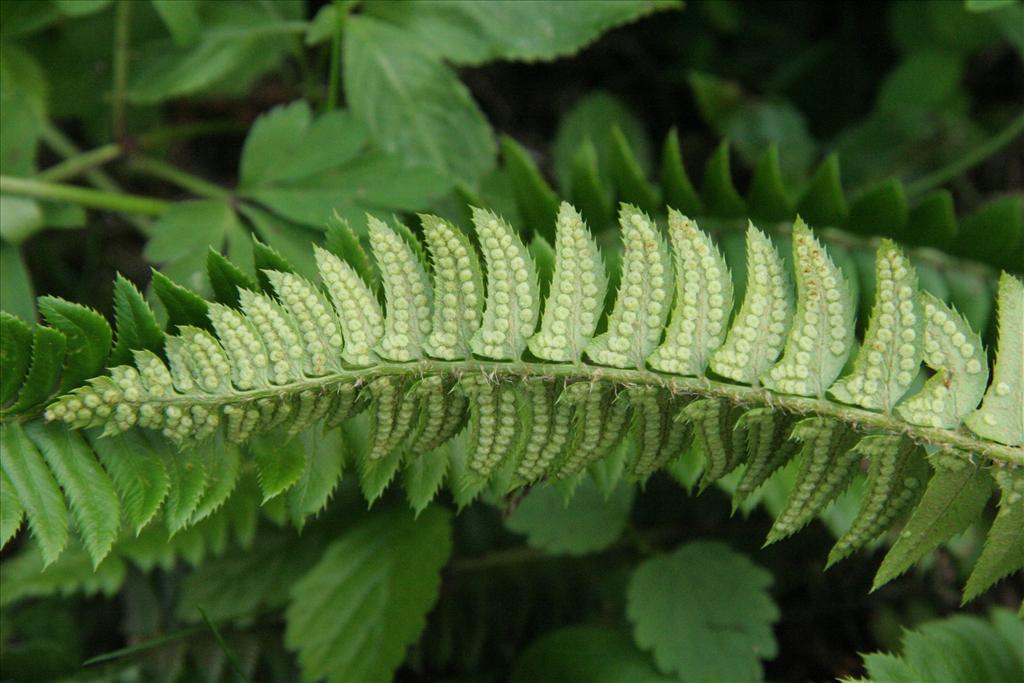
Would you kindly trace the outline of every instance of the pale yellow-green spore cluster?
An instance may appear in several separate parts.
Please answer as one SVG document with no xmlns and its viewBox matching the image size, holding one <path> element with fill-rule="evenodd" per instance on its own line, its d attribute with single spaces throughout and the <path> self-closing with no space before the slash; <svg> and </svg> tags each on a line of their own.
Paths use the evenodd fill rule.
<svg viewBox="0 0 1024 683">
<path fill-rule="evenodd" d="M 919 392 L 898 407 L 897 411 L 902 418 L 913 424 L 938 428 L 954 428 L 960 425 L 964 417 L 976 407 L 984 394 L 988 377 L 987 358 L 980 338 L 963 317 L 931 293 L 925 292 L 919 296 L 923 304 L 924 330 L 923 359 L 936 373 Z"/>
<path fill-rule="evenodd" d="M 482 325 L 471 341 L 472 350 L 477 354 L 494 360 L 517 360 L 523 355 L 529 337 L 534 333 L 539 313 L 539 290 L 535 265 L 520 237 L 508 223 L 491 212 L 473 208 L 473 220 L 487 266 L 487 300 Z"/>
<path fill-rule="evenodd" d="M 384 335 L 384 317 L 379 303 L 367 284 L 353 267 L 330 252 L 314 245 L 314 253 L 320 276 L 336 309 L 343 339 L 342 358 L 352 366 L 370 366 L 377 358 L 374 350 Z"/>
<path fill-rule="evenodd" d="M 432 330 L 425 343 L 427 354 L 450 361 L 471 356 L 470 341 L 481 325 L 485 293 L 476 251 L 466 235 L 450 223 L 437 217 L 425 215 L 421 219 L 426 243 L 433 260 L 434 288 L 435 301 Z"/>
<path fill-rule="evenodd" d="M 537 357 L 556 362 L 575 362 L 579 360 L 583 349 L 593 336 L 602 312 L 607 286 L 607 277 L 597 244 L 579 213 L 567 203 L 562 202 L 558 213 L 555 236 L 555 269 L 539 331 L 529 341 L 529 349 Z"/>
<path fill-rule="evenodd" d="M 240 390 L 248 390 L 267 383 L 267 370 L 270 361 L 262 341 L 249 321 L 236 310 L 222 304 L 214 303 L 209 306 L 208 314 L 221 344 L 228 356 L 232 371 L 232 383 Z"/>
<path fill-rule="evenodd" d="M 675 210 L 669 210 L 669 234 L 675 260 L 676 303 L 664 341 L 647 360 L 652 369 L 679 375 L 701 376 L 705 373 L 711 354 L 723 344 L 733 304 L 733 285 L 724 257 L 708 235 L 699 229 L 696 223 Z"/>
<path fill-rule="evenodd" d="M 340 356 L 343 344 L 341 332 L 334 311 L 315 287 L 304 279 L 294 274 L 271 271 L 265 271 L 278 297 L 294 321 L 299 332 L 304 353 L 304 373 L 315 378 L 340 369 Z"/>
<path fill-rule="evenodd" d="M 911 262 L 896 245 L 888 240 L 883 240 L 876 257 L 876 300 L 864 341 L 856 360 L 853 372 L 832 387 L 830 391 L 839 400 L 869 409 L 890 412 L 896 401 L 904 395 L 920 369 L 924 333 L 918 295 L 917 275 Z"/>
<path fill-rule="evenodd" d="M 673 279 L 671 259 L 668 248 L 657 226 L 649 217 L 631 205 L 623 205 L 620 210 L 620 222 L 624 247 L 621 282 L 615 304 L 609 317 L 607 331 L 592 340 L 586 348 L 586 355 L 598 364 L 622 368 L 644 368 L 647 358 L 656 347 L 661 339 L 671 303 Z"/>
<path fill-rule="evenodd" d="M 844 366 L 854 339 L 854 309 L 848 284 L 841 272 L 806 225 L 798 218 L 794 225 L 792 237 L 797 289 L 797 309 L 788 335 L 782 360 L 766 372 L 761 380 L 767 388 L 783 393 L 810 396 L 823 396 L 826 390 L 835 380 Z"/>
<path fill-rule="evenodd" d="M 417 256 L 407 242 L 394 230 L 378 219 L 370 216 L 367 220 L 371 247 L 380 268 L 386 302 L 386 314 L 384 322 L 384 334 L 377 347 L 379 355 L 389 360 L 403 362 L 419 359 L 423 356 L 424 341 L 430 333 L 432 307 L 431 303 L 432 291 L 428 278 Z"/>
<path fill-rule="evenodd" d="M 273 384 L 284 385 L 302 378 L 303 349 L 300 344 L 298 334 L 278 304 L 268 297 L 242 289 L 240 293 L 240 300 L 243 310 L 263 341 L 270 361 L 269 378 Z M 177 366 L 172 357 L 172 370 Z M 169 337 L 168 342 L 168 351 L 170 354 L 170 341 Z"/>
<path fill-rule="evenodd" d="M 746 234 L 747 288 L 743 302 L 724 343 L 712 356 L 710 367 L 717 374 L 742 383 L 756 385 L 760 377 L 777 359 L 782 351 L 793 314 L 793 299 L 788 275 L 778 251 L 767 236 L 750 223 Z"/>
<path fill-rule="evenodd" d="M 468 466 L 473 476 L 488 477 L 507 455 L 511 453 L 520 431 L 520 425 L 517 409 L 516 393 L 513 386 L 496 383 L 479 376 L 466 376 L 459 381 L 470 399 L 471 411 L 467 451 L 469 455 Z"/>
</svg>

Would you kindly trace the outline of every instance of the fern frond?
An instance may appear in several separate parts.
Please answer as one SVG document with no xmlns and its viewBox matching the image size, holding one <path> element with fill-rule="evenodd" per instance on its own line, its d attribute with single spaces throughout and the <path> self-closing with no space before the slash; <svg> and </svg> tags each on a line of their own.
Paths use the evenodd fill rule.
<svg viewBox="0 0 1024 683">
<path fill-rule="evenodd" d="M 579 212 L 564 204 L 558 212 L 554 271 L 542 316 L 539 266 L 517 233 L 498 216 L 478 209 L 473 216 L 487 278 L 472 242 L 451 223 L 423 216 L 429 264 L 408 229 L 370 220 L 370 246 L 380 267 L 386 305 L 382 310 L 361 271 L 325 249 L 316 252 L 323 288 L 294 275 L 280 258 L 259 272 L 274 295 L 239 289 L 238 308 L 210 303 L 207 312 L 215 333 L 184 324 L 158 349 L 139 333 L 134 366 L 120 365 L 47 406 L 46 419 L 117 434 L 141 427 L 159 432 L 185 449 L 160 455 L 170 482 L 164 517 L 170 532 L 180 532 L 219 506 L 239 472 L 231 462 L 214 462 L 204 453 L 238 445 L 250 451 L 266 501 L 299 489 L 290 505 L 298 522 L 326 500 L 340 472 L 340 462 L 322 462 L 329 483 L 314 490 L 310 479 L 320 466 L 309 436 L 365 412 L 354 424 L 367 431 L 349 450 L 367 498 L 375 499 L 403 468 L 415 487 L 414 504 L 422 507 L 446 476 L 461 506 L 490 484 L 498 492 L 540 480 L 566 480 L 616 454 L 629 454 L 619 470 L 641 481 L 677 458 L 696 437 L 706 456 L 703 487 L 746 462 L 736 501 L 742 500 L 798 450 L 801 466 L 794 489 L 768 539 L 774 542 L 793 533 L 823 511 L 846 487 L 863 457 L 872 460 L 865 508 L 833 553 L 834 561 L 889 528 L 914 503 L 925 478 L 918 447 L 942 451 L 931 463 L 938 472 L 910 520 L 911 540 L 897 542 L 879 575 L 880 585 L 978 516 L 991 491 L 989 466 L 1015 473 L 1024 463 L 1017 423 L 1021 392 L 1021 282 L 1003 275 L 997 376 L 976 413 L 987 373 L 980 341 L 946 304 L 919 291 L 915 267 L 892 241 L 878 250 L 876 300 L 850 373 L 840 378 L 856 347 L 854 298 L 841 266 L 800 219 L 792 228 L 793 287 L 773 241 L 751 225 L 747 230 L 748 277 L 739 312 L 733 320 L 732 277 L 717 244 L 682 214 L 670 210 L 667 231 L 638 209 L 624 204 L 620 214 L 624 247 L 617 297 L 602 317 L 606 268 Z M 59 515 L 48 520 L 40 511 L 64 502 L 51 477 L 46 502 L 23 483 L 50 473 L 31 448 L 18 466 L 4 467 L 32 528 L 42 527 L 53 557 L 63 543 Z M 161 496 L 126 496 L 131 471 L 114 465 L 115 485 L 136 527 L 151 516 Z M 923 359 L 940 373 L 908 398 Z M 149 320 L 136 301 L 126 294 L 135 320 Z M 4 438 L 20 439 L 21 425 L 9 423 Z M 1008 562 L 993 558 L 997 574 Z M 628 432 L 628 449 L 615 450 Z"/>
</svg>

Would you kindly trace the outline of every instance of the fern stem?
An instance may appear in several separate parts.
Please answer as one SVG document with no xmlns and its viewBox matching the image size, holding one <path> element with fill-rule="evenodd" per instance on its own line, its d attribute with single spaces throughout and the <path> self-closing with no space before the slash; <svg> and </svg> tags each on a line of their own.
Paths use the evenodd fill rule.
<svg viewBox="0 0 1024 683">
<path fill-rule="evenodd" d="M 231 193 L 220 186 L 178 168 L 170 164 L 157 159 L 146 157 L 140 157 L 131 160 L 128 165 L 129 170 L 148 175 L 168 182 L 195 195 L 212 199 L 231 199 Z"/>
<path fill-rule="evenodd" d="M 85 207 L 131 214 L 158 216 L 164 213 L 171 204 L 158 199 L 121 193 L 97 190 L 71 185 L 51 183 L 30 179 L 1 175 L 0 180 L 0 192 L 46 200 L 71 202 Z"/>
<path fill-rule="evenodd" d="M 69 180 L 94 169 L 120 157 L 123 152 L 123 148 L 119 144 L 111 143 L 95 149 L 70 156 L 62 162 L 56 164 L 37 174 L 36 179 L 44 181 L 53 182 Z"/>
<path fill-rule="evenodd" d="M 126 125 L 125 114 L 130 42 L 130 19 L 132 2 L 128 0 L 120 0 L 116 6 L 113 63 L 112 122 L 115 139 L 122 140 L 126 137 Z"/>
<path fill-rule="evenodd" d="M 913 196 L 922 194 L 951 180 L 956 178 L 1000 151 L 1024 133 L 1024 114 L 1020 114 L 1009 123 L 1006 127 L 970 152 L 958 157 L 952 162 L 934 172 L 907 184 L 906 188 L 907 194 Z"/>
<path fill-rule="evenodd" d="M 937 448 L 952 448 L 974 456 L 1013 465 L 1024 465 L 1024 448 L 1008 446 L 981 439 L 964 429 L 950 430 L 912 425 L 896 417 L 834 402 L 826 399 L 781 394 L 759 387 L 730 384 L 705 378 L 675 376 L 646 370 L 634 370 L 579 364 L 565 364 L 526 362 L 508 363 L 473 359 L 461 361 L 424 360 L 407 363 L 384 363 L 368 368 L 347 370 L 278 387 L 218 395 L 175 394 L 158 400 L 161 405 L 181 404 L 210 406 L 297 394 L 306 390 L 327 390 L 341 384 L 356 382 L 362 384 L 377 377 L 402 375 L 420 377 L 429 375 L 458 376 L 475 373 L 497 378 L 522 379 L 531 377 L 575 381 L 609 381 L 621 387 L 649 386 L 665 389 L 676 395 L 723 398 L 735 404 L 770 407 L 797 415 L 815 415 L 831 417 L 858 431 L 903 434 L 916 443 Z"/>
</svg>

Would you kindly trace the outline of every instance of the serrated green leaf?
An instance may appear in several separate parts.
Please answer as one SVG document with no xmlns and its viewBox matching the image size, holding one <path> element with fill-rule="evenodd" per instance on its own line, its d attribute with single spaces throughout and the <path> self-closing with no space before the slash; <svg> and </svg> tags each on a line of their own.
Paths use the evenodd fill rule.
<svg viewBox="0 0 1024 683">
<path fill-rule="evenodd" d="M 0 550 L 16 535 L 21 526 L 24 516 L 24 511 L 13 484 L 4 470 L 0 468 Z"/>
<path fill-rule="evenodd" d="M 662 336 L 665 322 L 668 317 L 673 285 L 673 268 L 668 247 L 654 221 L 634 207 L 623 204 L 620 209 L 620 221 L 624 251 L 621 270 L 622 276 L 614 307 L 608 318 L 608 331 L 591 340 L 586 349 L 587 356 L 600 364 L 625 368 L 644 368 L 647 357 L 657 346 Z M 627 317 L 638 318 L 633 325 L 627 321 Z M 635 311 L 643 311 L 647 315 L 636 315 Z"/>
<path fill-rule="evenodd" d="M 94 567 L 98 566 L 110 550 L 117 536 L 120 524 L 120 505 L 112 483 L 83 437 L 77 432 L 65 429 L 62 425 L 33 422 L 26 426 L 26 433 L 42 455 L 65 494 L 70 505 L 71 516 L 83 540 Z"/>
<path fill-rule="evenodd" d="M 0 412 L 6 414 L 16 414 L 33 407 L 45 400 L 57 389 L 65 357 L 66 339 L 63 333 L 55 329 L 37 325 L 34 330 L 32 349 L 32 359 L 28 372 L 13 404 Z"/>
<path fill-rule="evenodd" d="M 262 290 L 267 293 L 273 293 L 273 286 L 264 271 L 274 271 L 286 273 L 295 273 L 295 267 L 275 248 L 253 237 L 253 256 L 257 279 Z"/>
<path fill-rule="evenodd" d="M 12 485 L 24 509 L 29 528 L 39 545 L 45 566 L 54 563 L 68 542 L 68 513 L 63 496 L 40 452 L 30 440 L 19 423 L 5 423 L 0 426 L 0 441 L 4 457 L 0 459 L 0 465 Z"/>
<path fill-rule="evenodd" d="M 764 221 L 779 221 L 791 219 L 794 214 L 792 202 L 788 197 L 781 171 L 777 146 L 773 143 L 768 146 L 755 167 L 747 202 L 751 216 Z"/>
<path fill-rule="evenodd" d="M 348 448 L 339 430 L 335 429 L 328 430 L 318 426 L 313 426 L 292 438 L 299 442 L 306 455 L 302 472 L 295 483 L 286 493 L 289 511 L 293 524 L 301 531 L 308 516 L 318 514 L 327 504 L 341 480 Z"/>
<path fill-rule="evenodd" d="M 153 312 L 139 291 L 131 281 L 118 274 L 114 286 L 114 302 L 116 326 L 116 342 L 110 358 L 110 365 L 126 364 L 131 358 L 131 352 L 135 350 L 148 350 L 158 355 L 163 355 L 164 335 L 157 323 Z"/>
<path fill-rule="evenodd" d="M 989 202 L 961 220 L 958 234 L 952 245 L 952 252 L 998 265 L 1019 273 L 1022 269 L 1020 259 L 1021 250 L 1024 245 L 1024 201 L 1019 197 L 1012 194 Z"/>
<path fill-rule="evenodd" d="M 526 149 L 511 137 L 501 136 L 500 147 L 505 170 L 509 177 L 509 181 L 527 232 L 542 235 L 551 242 L 555 240 L 554 226 L 559 207 L 558 197 L 544 178 Z"/>
<path fill-rule="evenodd" d="M 31 362 L 33 337 L 31 328 L 20 319 L 4 311 L 0 311 L 0 364 L 3 368 L 3 373 L 0 373 L 0 407 L 15 397 L 29 369 Z"/>
<path fill-rule="evenodd" d="M 798 217 L 793 229 L 793 251 L 796 274 L 797 300 L 796 312 L 786 342 L 782 359 L 762 376 L 762 380 L 769 389 L 806 396 L 822 396 L 840 373 L 847 360 L 854 338 L 854 306 L 847 280 L 803 221 Z"/>
<path fill-rule="evenodd" d="M 947 190 L 941 189 L 929 193 L 910 211 L 906 227 L 900 237 L 900 241 L 910 244 L 917 244 L 942 249 L 947 248 L 956 237 L 959 231 L 952 194 Z"/>
<path fill-rule="evenodd" d="M 512 531 L 526 536 L 526 543 L 551 555 L 582 555 L 603 550 L 615 542 L 624 531 L 632 506 L 634 491 L 632 486 L 621 481 L 609 498 L 604 496 L 590 477 L 584 477 L 569 502 L 565 504 L 562 494 L 553 486 L 541 486 L 533 488 L 505 520 L 506 526 Z"/>
<path fill-rule="evenodd" d="M 902 233 L 908 219 L 907 203 L 902 183 L 894 178 L 882 182 L 865 190 L 851 201 L 845 229 L 862 234 L 895 236 Z"/>
<path fill-rule="evenodd" d="M 369 215 L 368 224 L 373 252 L 380 269 L 386 302 L 383 335 L 376 349 L 383 358 L 401 362 L 422 358 L 426 339 L 431 330 L 432 300 L 433 290 L 420 257 L 398 231 Z"/>
<path fill-rule="evenodd" d="M 386 511 L 370 516 L 352 527 L 326 549 L 318 563 L 291 588 L 292 600 L 286 612 L 285 644 L 296 651 L 304 676 L 332 681 L 376 681 L 389 679 L 404 658 L 406 648 L 417 639 L 425 624 L 426 614 L 436 600 L 440 583 L 440 570 L 448 558 L 451 547 L 450 517 L 441 508 L 429 507 L 414 521 L 407 512 Z"/>
<path fill-rule="evenodd" d="M 966 417 L 965 422 L 972 431 L 983 437 L 1012 446 L 1024 444 L 1024 282 L 1004 272 L 1000 277 L 998 298 L 999 314 L 998 321 L 999 325 L 996 363 L 993 372 L 993 379 L 980 408 Z"/>
<path fill-rule="evenodd" d="M 177 284 L 155 269 L 152 273 L 151 287 L 160 300 L 168 314 L 168 332 L 182 325 L 187 325 L 209 330 L 213 330 L 211 323 L 207 316 L 208 304 L 203 298 L 194 292 Z"/>
<path fill-rule="evenodd" d="M 214 296 L 214 301 L 236 308 L 240 307 L 238 289 L 248 289 L 254 292 L 258 287 L 257 282 L 225 257 L 218 251 L 211 247 L 208 251 L 206 261 L 206 271 Z"/>
<path fill-rule="evenodd" d="M 689 177 L 682 159 L 677 132 L 673 127 L 666 137 L 663 148 L 661 164 L 661 183 L 665 202 L 668 206 L 677 210 L 686 215 L 700 215 L 704 213 L 704 206 Z"/>
<path fill-rule="evenodd" d="M 531 643 L 516 661 L 511 676 L 511 683 L 563 683 L 570 681 L 593 683 L 670 683 L 676 679 L 660 675 L 646 655 L 638 650 L 626 633 L 608 628 L 588 626 L 571 626 L 546 633 Z"/>
<path fill-rule="evenodd" d="M 159 449 L 169 480 L 169 487 L 164 510 L 165 524 L 171 536 L 184 529 L 190 524 L 194 513 L 202 501 L 204 493 L 210 485 L 206 464 L 208 453 L 199 450 L 208 446 L 202 446 L 176 451 L 166 442 L 158 444 L 154 439 L 151 444 Z"/>
<path fill-rule="evenodd" d="M 169 478 L 160 455 L 139 432 L 131 432 L 102 438 L 96 432 L 89 432 L 88 437 L 91 445 L 110 476 L 121 500 L 121 507 L 128 523 L 136 535 L 152 520 L 167 494 L 170 484 Z"/>
<path fill-rule="evenodd" d="M 923 313 L 918 290 L 917 274 L 909 260 L 893 242 L 884 239 L 877 252 L 875 268 L 875 304 L 868 322 L 868 326 L 852 372 L 830 387 L 829 392 L 841 401 L 888 413 L 906 392 L 919 371 L 925 339 Z"/>
<path fill-rule="evenodd" d="M 371 264 L 369 257 L 362 245 L 359 237 L 352 228 L 350 223 L 335 211 L 327 220 L 324 243 L 324 248 L 352 267 L 360 276 L 368 286 L 373 287 L 377 284 L 378 275 Z"/>
<path fill-rule="evenodd" d="M 205 294 L 204 288 L 206 283 L 202 273 L 210 249 L 220 249 L 227 243 L 230 253 L 235 254 L 237 248 L 234 243 L 245 239 L 234 208 L 227 199 L 205 199 L 173 202 L 152 227 L 153 237 L 147 243 L 143 254 L 148 262 L 160 264 L 160 271 L 174 281 Z"/>
<path fill-rule="evenodd" d="M 0 606 L 5 608 L 26 599 L 50 596 L 69 596 L 78 594 L 88 596 L 101 593 L 108 597 L 114 596 L 122 587 L 127 568 L 123 560 L 115 555 L 108 556 L 99 566 L 94 566 L 88 554 L 79 545 L 71 545 L 54 563 L 45 563 L 34 548 L 29 548 L 15 556 L 5 560 L 0 569 L 4 589 L 0 594 Z"/>
<path fill-rule="evenodd" d="M 487 299 L 482 325 L 471 340 L 471 348 L 477 354 L 497 360 L 512 360 L 520 357 L 536 327 L 540 309 L 538 278 L 533 260 L 517 232 L 505 221 L 491 212 L 473 208 L 473 219 L 487 268 Z"/>
<path fill-rule="evenodd" d="M 669 231 L 675 268 L 676 302 L 663 342 L 646 360 L 656 370 L 680 375 L 703 376 L 713 352 L 722 346 L 727 334 L 729 318 L 733 307 L 733 289 L 728 267 L 718 247 L 706 233 L 700 230 L 695 222 L 676 211 L 669 209 Z"/>
<path fill-rule="evenodd" d="M 300 439 L 287 439 L 283 433 L 277 431 L 258 437 L 251 442 L 251 450 L 264 503 L 276 497 L 294 485 L 304 472 L 307 455 Z"/>
<path fill-rule="evenodd" d="M 897 540 L 884 559 L 874 579 L 872 590 L 876 590 L 903 573 L 930 551 L 962 531 L 979 517 L 992 492 L 992 480 L 987 472 L 960 455 L 941 452 L 931 457 L 934 473 L 923 496 Z"/>
<path fill-rule="evenodd" d="M 1005 576 L 1024 568 L 1024 467 L 995 470 L 994 477 L 1001 491 L 998 514 L 988 533 L 983 550 L 966 584 L 963 597 L 964 602 L 972 600 Z"/>
<path fill-rule="evenodd" d="M 613 214 L 610 199 L 599 173 L 597 152 L 593 143 L 588 139 L 573 153 L 568 193 L 584 220 L 598 226 L 608 225 L 612 222 Z"/>
<path fill-rule="evenodd" d="M 485 297 L 482 272 L 476 250 L 465 233 L 450 223 L 435 216 L 420 215 L 424 236 L 433 264 L 433 287 L 437 304 L 434 308 L 431 332 L 425 343 L 425 350 L 432 356 L 447 359 L 465 358 L 471 355 L 470 344 L 482 321 Z"/>
<path fill-rule="evenodd" d="M 557 220 L 554 273 L 539 331 L 529 339 L 529 349 L 536 356 L 547 360 L 577 362 L 596 329 L 604 303 L 607 285 L 607 278 L 598 246 L 582 217 L 568 203 L 562 203 Z"/>
<path fill-rule="evenodd" d="M 49 324 L 63 333 L 67 340 L 67 351 L 61 388 L 62 392 L 80 385 L 87 379 L 98 375 L 103 368 L 111 347 L 112 331 L 106 319 L 94 310 L 56 297 L 46 296 L 39 299 L 38 304 L 40 312 Z"/>
<path fill-rule="evenodd" d="M 537 271 L 539 284 L 539 292 L 541 299 L 547 299 L 555 268 L 555 251 L 551 244 L 542 236 L 535 233 L 528 246 L 528 251 Z"/>
<path fill-rule="evenodd" d="M 610 131 L 611 139 L 611 152 L 609 160 L 609 172 L 617 193 L 617 197 L 620 201 L 637 206 L 642 212 L 653 213 L 661 209 L 661 201 L 657 189 L 650 184 L 639 162 L 635 156 L 624 134 L 617 126 L 613 126 Z"/>
<path fill-rule="evenodd" d="M 773 659 L 777 651 L 772 625 L 779 617 L 779 611 L 769 593 L 772 575 L 723 543 L 700 541 L 685 544 L 670 555 L 662 555 L 645 561 L 634 571 L 627 593 L 627 613 L 634 626 L 634 637 L 642 649 L 652 650 L 659 670 L 695 680 L 760 680 L 763 675 L 761 659 Z M 689 586 L 690 590 L 679 590 L 679 586 Z"/>
<path fill-rule="evenodd" d="M 233 492 L 241 474 L 241 455 L 238 447 L 233 445 L 227 445 L 217 440 L 214 447 L 206 451 L 207 456 L 204 462 L 206 469 L 208 481 L 208 485 L 190 520 L 190 524 L 195 524 L 209 517 L 221 509 Z"/>
<path fill-rule="evenodd" d="M 798 203 L 797 208 L 799 215 L 811 225 L 821 227 L 842 225 L 845 221 L 848 213 L 845 195 L 842 188 L 838 155 L 832 153 L 823 161 L 813 176 Z"/>
<path fill-rule="evenodd" d="M 747 211 L 746 203 L 734 186 L 730 166 L 730 147 L 728 141 L 723 141 L 708 160 L 705 166 L 700 198 L 708 210 L 717 216 L 728 217 L 741 217 L 746 215 Z"/>
<path fill-rule="evenodd" d="M 403 482 L 407 500 L 417 516 L 423 512 L 436 495 L 449 470 L 449 458 L 450 448 L 448 444 L 444 444 L 431 451 L 417 456 L 408 464 L 403 472 Z"/>
</svg>

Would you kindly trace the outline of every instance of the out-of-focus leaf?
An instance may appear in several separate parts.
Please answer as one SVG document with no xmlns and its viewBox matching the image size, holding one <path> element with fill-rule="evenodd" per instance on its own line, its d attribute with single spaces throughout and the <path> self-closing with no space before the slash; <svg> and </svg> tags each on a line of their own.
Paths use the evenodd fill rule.
<svg viewBox="0 0 1024 683">
<path fill-rule="evenodd" d="M 573 626 L 547 633 L 529 645 L 516 662 L 511 675 L 511 683 L 564 683 L 571 681 L 586 683 L 668 683 L 677 679 L 660 675 L 647 655 L 636 648 L 627 634 L 612 629 L 587 626 Z"/>
<path fill-rule="evenodd" d="M 18 248 L 6 242 L 0 241 L 0 309 L 17 316 L 27 322 L 34 322 L 36 317 L 34 301 L 35 297 L 34 289 L 24 262 Z"/>
<path fill-rule="evenodd" d="M 203 272 L 209 248 L 221 249 L 227 242 L 245 238 L 245 232 L 242 228 L 233 209 L 226 200 L 205 199 L 173 203 L 153 226 L 154 237 L 147 243 L 144 254 L 147 260 L 160 264 L 162 272 L 173 280 L 199 293 L 209 293 L 209 287 Z"/>
<path fill-rule="evenodd" d="M 203 25 L 199 12 L 200 2 L 196 0 L 151 0 L 154 9 L 160 17 L 177 46 L 186 46 L 195 43 L 200 37 L 203 31 Z"/>
</svg>

